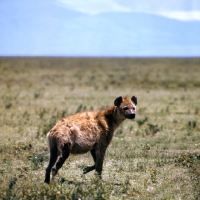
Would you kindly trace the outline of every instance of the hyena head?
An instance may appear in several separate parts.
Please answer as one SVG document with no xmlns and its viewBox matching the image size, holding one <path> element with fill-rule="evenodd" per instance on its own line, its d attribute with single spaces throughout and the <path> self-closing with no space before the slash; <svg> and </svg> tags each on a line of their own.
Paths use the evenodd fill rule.
<svg viewBox="0 0 200 200">
<path fill-rule="evenodd" d="M 124 97 L 124 98 L 120 96 L 121 97 L 116 98 L 114 102 L 114 104 L 117 108 L 118 112 L 119 115 L 125 118 L 130 119 L 134 119 L 136 115 L 136 109 L 137 101 L 137 97 L 133 96 L 132 97 L 130 100 L 128 97 Z"/>
</svg>

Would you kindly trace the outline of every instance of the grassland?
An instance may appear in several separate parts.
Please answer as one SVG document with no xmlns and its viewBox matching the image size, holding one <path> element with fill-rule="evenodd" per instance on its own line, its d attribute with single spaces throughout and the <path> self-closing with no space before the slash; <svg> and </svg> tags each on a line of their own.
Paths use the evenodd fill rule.
<svg viewBox="0 0 200 200">
<path fill-rule="evenodd" d="M 200 70 L 200 59 L 166 59 L 94 58 L 7 58 L 0 57 L 0 178 L 0 199 L 108 199 L 147 199 L 166 200 L 170 199 L 193 200 L 200 199 Z M 101 109 L 113 104 L 114 99 L 121 95 L 138 96 L 137 118 L 133 121 L 125 121 L 116 132 L 112 142 L 107 151 L 104 164 L 103 178 L 99 181 L 93 172 L 82 176 L 82 171 L 85 166 L 93 163 L 90 155 L 71 156 L 60 171 L 59 175 L 55 181 L 49 185 L 43 183 L 46 166 L 48 162 L 48 149 L 46 139 L 46 134 L 59 119 L 80 111 Z"/>
</svg>

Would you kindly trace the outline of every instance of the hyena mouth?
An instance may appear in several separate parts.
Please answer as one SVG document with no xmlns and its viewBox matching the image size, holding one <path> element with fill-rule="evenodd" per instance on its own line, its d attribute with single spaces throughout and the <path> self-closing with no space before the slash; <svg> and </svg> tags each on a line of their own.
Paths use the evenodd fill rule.
<svg viewBox="0 0 200 200">
<path fill-rule="evenodd" d="M 128 114 L 130 115 L 126 115 L 126 118 L 130 119 L 134 119 L 136 115 L 137 114 Z"/>
</svg>

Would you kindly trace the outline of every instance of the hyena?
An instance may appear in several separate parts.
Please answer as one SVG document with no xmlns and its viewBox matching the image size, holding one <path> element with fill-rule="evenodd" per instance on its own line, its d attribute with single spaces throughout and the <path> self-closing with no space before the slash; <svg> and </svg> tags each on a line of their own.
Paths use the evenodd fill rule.
<svg viewBox="0 0 200 200">
<path fill-rule="evenodd" d="M 93 170 L 97 172 L 101 177 L 103 162 L 106 150 L 112 139 L 114 132 L 125 119 L 134 119 L 136 115 L 137 98 L 133 95 L 131 99 L 127 97 L 123 97 L 119 96 L 121 97 L 116 98 L 113 105 L 104 110 L 87 112 L 78 113 L 72 116 L 64 118 L 60 121 L 48 132 L 47 136 L 49 145 L 50 157 L 49 163 L 46 169 L 46 173 L 44 182 L 49 184 L 50 180 L 50 174 L 52 171 L 52 180 L 58 172 L 58 171 L 62 166 L 65 161 L 69 156 L 69 154 L 82 154 L 90 151 L 91 154 L 94 161 L 94 165 L 84 168 L 83 173 L 85 174 Z"/>
</svg>

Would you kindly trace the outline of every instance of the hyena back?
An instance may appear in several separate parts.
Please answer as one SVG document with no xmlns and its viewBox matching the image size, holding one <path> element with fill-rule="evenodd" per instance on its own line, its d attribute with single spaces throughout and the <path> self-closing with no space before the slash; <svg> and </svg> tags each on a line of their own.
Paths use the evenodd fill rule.
<svg viewBox="0 0 200 200">
<path fill-rule="evenodd" d="M 50 183 L 50 174 L 52 170 L 52 179 L 54 178 L 58 171 L 62 166 L 65 161 L 69 156 L 70 153 L 75 154 L 81 154 L 90 151 L 94 161 L 94 165 L 86 167 L 83 172 L 85 174 L 93 170 L 95 170 L 101 176 L 104 157 L 107 148 L 112 139 L 114 132 L 121 123 L 126 119 L 134 119 L 136 115 L 137 98 L 134 96 L 130 99 L 127 97 L 117 97 L 114 102 L 114 106 L 111 106 L 104 110 L 78 113 L 72 116 L 65 118 L 60 121 L 48 132 L 47 136 L 49 145 L 50 157 L 49 163 L 46 169 L 45 181 L 43 182 Z"/>
</svg>

